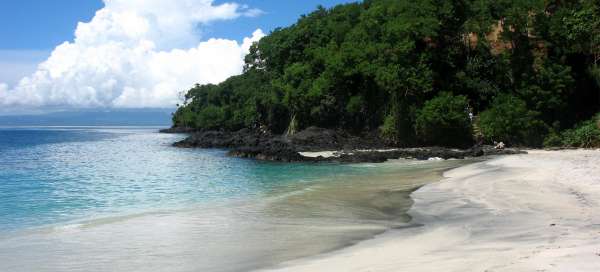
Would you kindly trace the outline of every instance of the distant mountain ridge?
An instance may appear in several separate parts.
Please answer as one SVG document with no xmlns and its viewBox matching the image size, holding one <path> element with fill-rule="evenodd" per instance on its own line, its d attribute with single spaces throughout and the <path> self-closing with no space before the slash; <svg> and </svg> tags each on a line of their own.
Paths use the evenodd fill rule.
<svg viewBox="0 0 600 272">
<path fill-rule="evenodd" d="M 172 113 L 174 109 L 113 109 L 109 110 L 95 110 L 63 111 L 44 114 L 28 115 L 20 115 L 0 116 L 0 126 L 169 126 L 171 123 Z"/>
</svg>

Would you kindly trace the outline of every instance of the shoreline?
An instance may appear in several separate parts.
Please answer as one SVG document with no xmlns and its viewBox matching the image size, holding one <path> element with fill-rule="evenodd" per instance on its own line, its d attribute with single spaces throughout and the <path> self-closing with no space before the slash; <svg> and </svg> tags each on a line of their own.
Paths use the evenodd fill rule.
<svg viewBox="0 0 600 272">
<path fill-rule="evenodd" d="M 464 160 L 436 161 L 394 161 L 387 164 L 337 165 L 311 165 L 307 170 L 326 171 L 327 175 L 299 180 L 295 177 L 288 186 L 278 186 L 244 198 L 240 198 L 190 206 L 182 210 L 153 210 L 139 214 L 74 221 L 18 235 L 12 235 L 0 240 L 2 270 L 15 271 L 75 271 L 83 269 L 87 271 L 101 271 L 106 267 L 114 267 L 116 271 L 138 271 L 140 267 L 156 267 L 150 271 L 245 271 L 274 266 L 280 263 L 342 249 L 373 237 L 390 229 L 403 227 L 410 220 L 405 213 L 412 204 L 410 193 L 423 184 L 440 179 L 443 172 L 459 165 L 464 165 Z M 280 164 L 265 164 L 280 167 L 284 170 L 294 170 Z M 332 166 L 340 169 L 333 172 Z M 287 175 L 299 172 L 289 171 Z M 48 247 L 61 250 L 47 250 Z"/>
<path fill-rule="evenodd" d="M 409 211 L 414 228 L 389 231 L 375 238 L 341 250 L 320 256 L 289 262 L 265 271 L 487 271 L 600 271 L 600 217 L 595 215 L 600 203 L 600 150 L 534 151 L 524 155 L 504 156 L 472 164 L 445 172 L 443 180 L 423 186 L 411 195 L 415 203 Z"/>
<path fill-rule="evenodd" d="M 199 131 L 187 134 L 187 138 L 172 145 L 181 148 L 223 148 L 229 150 L 228 155 L 234 157 L 267 161 L 288 162 L 328 162 L 351 163 L 380 163 L 396 159 L 416 159 L 420 160 L 439 159 L 460 159 L 496 155 L 524 154 L 521 149 L 509 148 L 497 149 L 489 145 L 477 145 L 459 148 L 427 146 L 401 147 L 388 143 L 372 132 L 362 135 L 352 135 L 347 132 L 315 127 L 310 127 L 293 135 L 276 135 L 258 130 L 243 129 L 238 131 Z M 171 131 L 162 130 L 161 133 L 174 133 L 178 130 L 174 127 Z"/>
</svg>

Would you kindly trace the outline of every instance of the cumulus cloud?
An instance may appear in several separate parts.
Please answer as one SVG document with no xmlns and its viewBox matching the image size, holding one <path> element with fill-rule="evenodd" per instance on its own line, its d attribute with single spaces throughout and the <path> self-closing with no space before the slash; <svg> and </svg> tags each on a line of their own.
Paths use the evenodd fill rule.
<svg viewBox="0 0 600 272">
<path fill-rule="evenodd" d="M 0 95 L 5 94 L 8 89 L 8 88 L 7 84 L 3 83 L 0 83 Z M 1 99 L 3 97 L 1 96 L 0 96 Z"/>
<path fill-rule="evenodd" d="M 264 33 L 259 29 L 241 43 L 233 40 L 211 39 L 200 42 L 202 25 L 220 20 L 229 20 L 244 16 L 259 16 L 262 12 L 237 3 L 214 4 L 212 0 L 104 0 L 105 7 L 98 11 L 90 22 L 77 24 L 74 41 L 64 43 L 55 48 L 48 59 L 39 65 L 33 74 L 22 79 L 12 88 L 0 83 L 0 105 L 9 106 L 88 108 L 95 107 L 123 107 L 130 108 L 153 107 L 171 107 L 181 101 L 181 92 L 196 83 L 218 83 L 233 75 L 241 73 L 243 68 L 243 59 L 252 43 L 263 37 Z"/>
<path fill-rule="evenodd" d="M 37 65 L 48 58 L 51 52 L 52 51 L 36 50 L 12 50 L 0 49 L 0 82 L 3 82 L 8 85 L 15 85 L 22 78 L 31 74 L 37 70 Z"/>
</svg>

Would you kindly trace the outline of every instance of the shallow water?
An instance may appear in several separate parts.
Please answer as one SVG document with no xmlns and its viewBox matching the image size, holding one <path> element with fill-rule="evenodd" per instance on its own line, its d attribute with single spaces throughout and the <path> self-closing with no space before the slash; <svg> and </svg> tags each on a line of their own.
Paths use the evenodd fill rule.
<svg viewBox="0 0 600 272">
<path fill-rule="evenodd" d="M 409 219 L 405 212 L 411 205 L 410 192 L 421 185 L 438 179 L 441 171 L 465 163 L 461 161 L 422 162 L 403 160 L 380 164 L 341 165 L 337 164 L 288 164 L 261 162 L 226 157 L 224 150 L 177 149 L 169 145 L 183 136 L 158 134 L 155 129 L 143 128 L 0 128 L 0 271 L 243 271 L 275 265 L 284 261 L 330 251 L 373 236 L 390 228 L 406 226 Z"/>
</svg>

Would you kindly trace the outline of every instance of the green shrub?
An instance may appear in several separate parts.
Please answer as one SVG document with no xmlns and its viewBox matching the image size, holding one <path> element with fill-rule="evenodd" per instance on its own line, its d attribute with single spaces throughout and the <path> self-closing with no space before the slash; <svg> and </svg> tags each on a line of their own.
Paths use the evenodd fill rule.
<svg viewBox="0 0 600 272">
<path fill-rule="evenodd" d="M 586 148 L 595 148 L 600 147 L 600 113 L 592 119 L 579 124 L 573 128 L 566 130 L 561 133 L 557 133 L 555 132 L 548 135 L 544 142 L 544 146 L 549 147 L 563 147 Z"/>
<path fill-rule="evenodd" d="M 249 103 L 242 107 L 235 109 L 231 109 L 231 116 L 228 120 L 224 120 L 224 126 L 230 129 L 237 130 L 246 127 L 251 127 L 256 124 L 259 120 L 259 115 L 258 110 L 255 104 Z"/>
<path fill-rule="evenodd" d="M 600 122 L 600 113 L 592 119 L 584 122 L 572 129 L 564 131 L 562 134 L 562 145 L 570 147 L 591 148 L 600 147 L 600 128 L 598 122 Z"/>
<path fill-rule="evenodd" d="M 346 106 L 346 111 L 351 114 L 357 114 L 361 112 L 364 106 L 365 102 L 363 97 L 361 96 L 352 96 Z"/>
<path fill-rule="evenodd" d="M 222 108 L 217 106 L 209 105 L 204 108 L 200 111 L 196 117 L 196 127 L 204 129 L 217 129 L 221 128 L 222 124 L 224 124 L 226 119 L 225 112 Z"/>
<path fill-rule="evenodd" d="M 395 111 L 393 110 L 385 116 L 383 123 L 379 128 L 381 137 L 389 143 L 397 146 L 412 146 L 416 144 L 414 128 L 414 122 L 417 109 L 411 106 L 399 107 L 399 110 Z"/>
<path fill-rule="evenodd" d="M 415 130 L 418 137 L 424 144 L 432 145 L 451 146 L 466 146 L 472 143 L 472 125 L 467 111 L 468 103 L 466 96 L 454 96 L 449 93 L 442 93 L 434 99 L 427 101 L 422 109 L 418 111 L 415 126 Z"/>
<path fill-rule="evenodd" d="M 398 124 L 397 118 L 392 113 L 391 115 L 387 115 L 384 120 L 383 124 L 380 128 L 380 132 L 382 137 L 393 142 L 397 142 L 399 135 L 398 136 L 397 122 Z"/>
<path fill-rule="evenodd" d="M 560 133 L 553 132 L 549 134 L 548 134 L 546 138 L 544 140 L 544 144 L 543 142 L 544 147 L 559 147 L 564 146 L 563 139 Z"/>
<path fill-rule="evenodd" d="M 539 146 L 542 144 L 544 137 L 547 133 L 546 125 L 541 121 L 537 119 L 538 113 L 528 109 L 524 101 L 514 96 L 503 94 L 495 98 L 490 108 L 480 114 L 479 125 L 485 140 L 489 142 L 498 141 L 513 145 L 518 145 Z"/>
<path fill-rule="evenodd" d="M 194 127 L 195 114 L 188 105 L 187 107 L 181 107 L 177 109 L 177 110 L 173 115 L 172 120 L 175 127 L 183 127 L 187 128 Z"/>
</svg>

